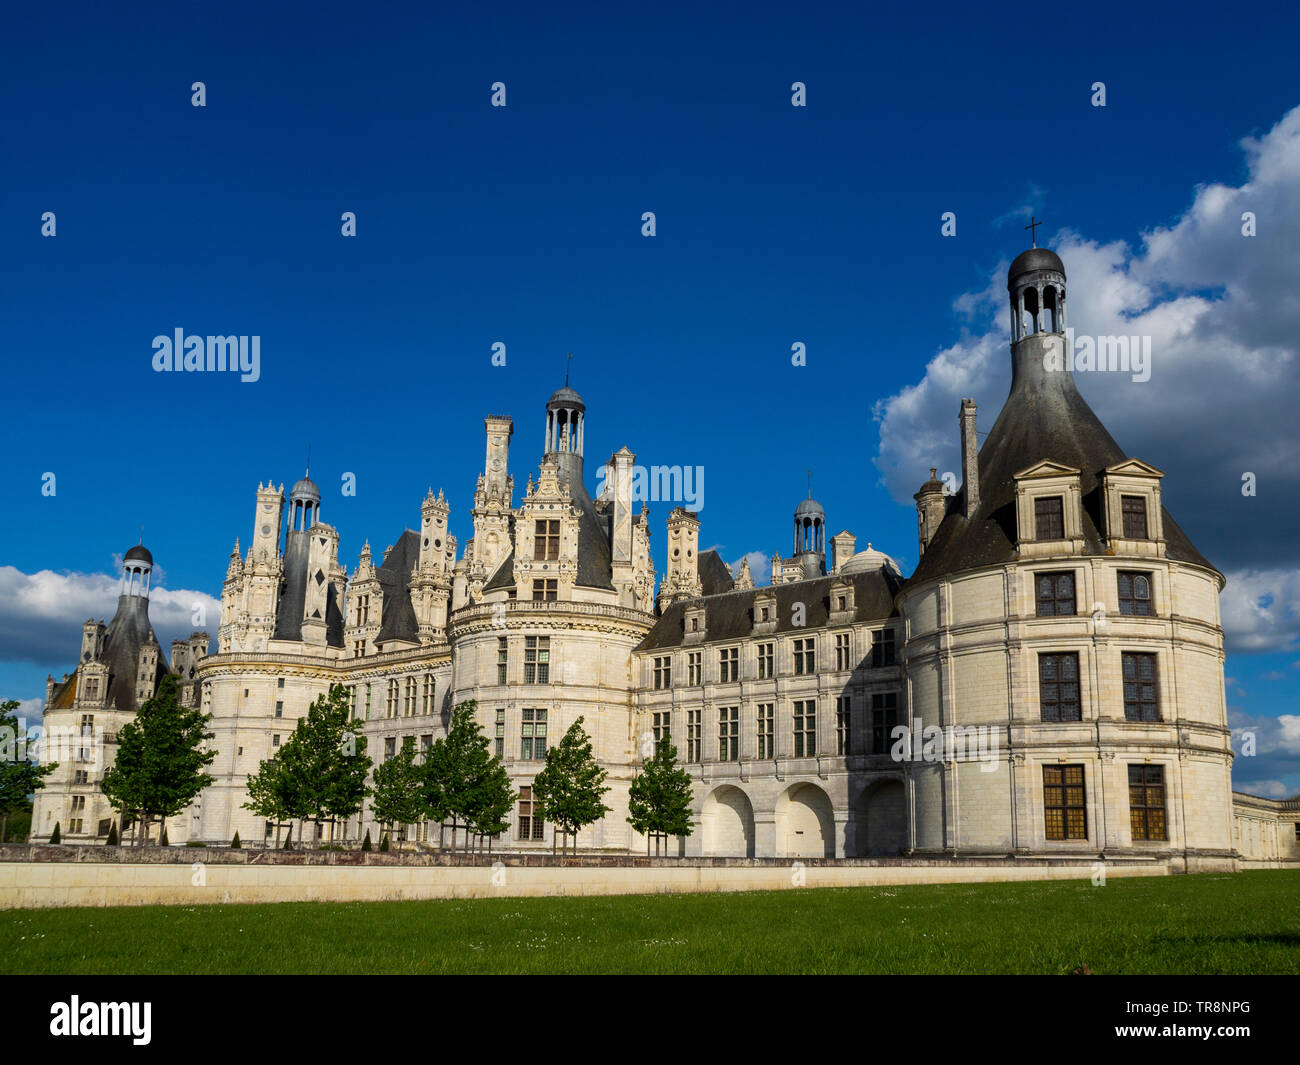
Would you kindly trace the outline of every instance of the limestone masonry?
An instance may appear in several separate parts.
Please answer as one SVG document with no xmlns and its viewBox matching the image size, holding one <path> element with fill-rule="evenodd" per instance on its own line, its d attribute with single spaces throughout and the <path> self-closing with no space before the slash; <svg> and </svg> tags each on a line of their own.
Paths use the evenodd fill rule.
<svg viewBox="0 0 1300 1065">
<path fill-rule="evenodd" d="M 306 475 L 290 489 L 259 483 L 247 550 L 237 540 L 226 570 L 216 648 L 199 632 L 162 654 L 147 615 L 152 556 L 142 545 L 127 551 L 117 612 L 110 623 L 86 622 L 76 670 L 47 684 L 45 727 L 102 732 L 102 756 L 66 757 L 35 800 L 33 841 L 46 841 L 57 821 L 67 842 L 102 841 L 114 815 L 97 787 L 120 729 L 170 671 L 181 676 L 185 699 L 211 713 L 214 785 L 167 827 L 170 843 L 265 840 L 274 829 L 244 808 L 247 779 L 288 735 L 313 700 L 336 684 L 346 685 L 376 761 L 444 735 L 453 705 L 476 699 L 478 717 L 521 794 L 504 849 L 550 851 L 552 827 L 534 818 L 529 788 L 549 746 L 581 715 L 608 776 L 610 812 L 577 840 L 584 851 L 644 855 L 648 843 L 626 824 L 628 786 L 658 737 L 670 734 L 695 782 L 693 836 L 658 842 L 675 854 L 744 857 L 1144 857 L 1173 872 L 1300 860 L 1300 802 L 1232 794 L 1219 596 L 1225 581 L 1162 506 L 1162 470 L 1122 450 L 1079 394 L 1065 360 L 1065 267 L 1051 250 L 1031 248 L 1009 270 L 1013 387 L 981 447 L 974 401 L 959 409 L 963 485 L 953 494 L 932 474 L 916 493 L 920 564 L 906 580 L 890 557 L 844 532 L 829 538 L 825 510 L 811 498 L 796 506 L 792 555 L 773 557 L 771 586 L 755 587 L 746 564 L 736 576 L 714 550 L 700 551 L 700 517 L 678 506 L 667 515 L 667 568 L 656 588 L 648 508 L 634 506 L 632 451 L 611 455 L 598 498 L 589 497 L 584 470 L 585 403 L 567 384 L 546 402 L 544 451 L 517 504 L 508 458 L 515 425 L 504 415 L 485 418 L 486 452 L 472 507 L 473 537 L 459 550 L 442 493 L 425 496 L 417 525 L 376 556 L 367 542 L 351 575 L 338 562 L 339 532 L 322 521 L 320 490 Z M 375 827 L 368 812 L 344 829 L 350 840 Z M 437 839 L 437 826 L 410 825 L 407 839 Z"/>
</svg>

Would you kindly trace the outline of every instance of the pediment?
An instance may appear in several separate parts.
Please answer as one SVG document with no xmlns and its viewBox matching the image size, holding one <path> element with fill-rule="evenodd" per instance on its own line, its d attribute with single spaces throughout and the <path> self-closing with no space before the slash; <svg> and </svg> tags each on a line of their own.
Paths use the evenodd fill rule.
<svg viewBox="0 0 1300 1065">
<path fill-rule="evenodd" d="M 1078 468 L 1069 466 L 1050 460 L 1042 460 L 1037 463 L 1026 468 L 1014 474 L 1016 480 L 1070 476 L 1078 476 L 1082 471 Z"/>
<path fill-rule="evenodd" d="M 1145 476 L 1160 478 L 1164 476 L 1164 472 L 1136 458 L 1131 458 L 1106 468 L 1103 472 L 1108 475 Z"/>
</svg>

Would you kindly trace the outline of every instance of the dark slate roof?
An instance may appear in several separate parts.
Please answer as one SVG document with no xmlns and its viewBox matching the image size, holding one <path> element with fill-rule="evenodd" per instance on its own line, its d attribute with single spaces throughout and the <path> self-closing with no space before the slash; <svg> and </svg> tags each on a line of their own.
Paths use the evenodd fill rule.
<svg viewBox="0 0 1300 1065">
<path fill-rule="evenodd" d="M 1041 270 L 1050 270 L 1065 274 L 1063 263 L 1054 252 L 1046 248 L 1032 248 L 1024 251 L 1013 261 L 1008 273 L 1009 280 L 1026 273 Z"/>
<path fill-rule="evenodd" d="M 699 553 L 697 560 L 697 567 L 704 595 L 709 596 L 728 592 L 734 590 L 734 582 L 730 569 L 714 549 L 709 549 Z"/>
<path fill-rule="evenodd" d="M 141 544 L 129 548 L 124 557 L 124 561 L 141 560 L 151 565 L 153 564 L 153 559 L 150 551 Z"/>
<path fill-rule="evenodd" d="M 383 604 L 381 626 L 375 642 L 398 641 L 419 642 L 418 625 L 410 595 L 410 580 L 419 559 L 420 534 L 406 529 L 386 555 L 382 565 L 376 569 L 376 577 L 383 590 Z"/>
<path fill-rule="evenodd" d="M 1102 537 L 1102 501 L 1098 477 L 1104 469 L 1131 457 L 1120 447 L 1082 397 L 1069 371 L 1047 372 L 1032 345 L 1024 349 L 1024 365 L 1015 364 L 1010 394 L 978 454 L 980 506 L 968 521 L 963 515 L 966 485 L 948 500 L 948 511 L 908 583 L 929 580 L 943 575 L 1017 559 L 1014 475 L 1044 459 L 1081 469 L 1082 525 L 1085 555 L 1100 555 L 1106 552 Z M 1214 569 L 1167 512 L 1163 510 L 1167 555 L 1172 559 Z"/>
<path fill-rule="evenodd" d="M 647 651 L 681 646 L 684 635 L 684 618 L 687 607 L 706 606 L 706 643 L 749 638 L 753 633 L 753 606 L 757 594 L 775 592 L 777 604 L 777 625 L 774 632 L 779 634 L 815 630 L 829 623 L 830 588 L 837 579 L 850 579 L 854 586 L 855 621 L 862 622 L 895 617 L 894 598 L 902 583 L 900 578 L 890 570 L 881 569 L 852 575 L 846 578 L 822 577 L 760 588 L 739 590 L 692 600 L 678 601 L 667 609 L 636 650 Z M 794 606 L 796 602 L 805 604 L 805 626 L 793 625 Z"/>
<path fill-rule="evenodd" d="M 283 581 L 277 610 L 276 625 L 273 639 L 301 642 L 302 638 L 302 623 L 304 615 L 310 539 L 308 531 L 293 530 L 288 533 L 283 559 Z"/>
<path fill-rule="evenodd" d="M 514 588 L 513 567 L 514 553 L 512 549 L 506 556 L 485 584 L 484 591 L 490 591 Z"/>
<path fill-rule="evenodd" d="M 158 641 L 148 617 L 148 600 L 141 596 L 120 595 L 116 613 L 105 629 L 102 660 L 109 666 L 107 701 L 122 711 L 135 711 L 139 709 L 135 696 L 139 651 L 144 644 Z M 67 680 L 57 685 L 51 697 L 49 709 L 66 709 L 71 707 L 80 681 L 78 668 Z M 159 647 L 155 685 L 167 674 L 166 657 Z"/>
</svg>

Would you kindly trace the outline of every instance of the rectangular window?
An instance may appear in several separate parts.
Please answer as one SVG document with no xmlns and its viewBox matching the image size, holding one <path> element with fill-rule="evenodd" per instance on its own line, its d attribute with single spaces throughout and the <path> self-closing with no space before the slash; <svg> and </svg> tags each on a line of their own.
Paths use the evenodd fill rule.
<svg viewBox="0 0 1300 1065">
<path fill-rule="evenodd" d="M 549 683 L 549 637 L 540 637 L 530 636 L 525 638 L 525 683 L 533 683 L 544 684 Z"/>
<path fill-rule="evenodd" d="M 702 652 L 690 652 L 688 655 L 688 683 L 691 685 L 699 685 L 703 683 L 702 670 Z"/>
<path fill-rule="evenodd" d="M 1062 616 L 1074 616 L 1077 612 L 1074 572 L 1059 572 L 1057 573 L 1040 573 L 1035 576 L 1036 588 L 1036 617 Z"/>
<path fill-rule="evenodd" d="M 775 676 L 774 659 L 774 643 L 768 642 L 757 645 L 758 675 L 759 679 L 769 679 Z"/>
<path fill-rule="evenodd" d="M 275 705 L 275 718 L 283 718 L 283 701 L 277 701 Z"/>
<path fill-rule="evenodd" d="M 1058 540 L 1064 538 L 1063 512 L 1063 497 L 1035 498 L 1035 540 Z"/>
<path fill-rule="evenodd" d="M 414 716 L 416 711 L 416 704 L 417 682 L 413 676 L 406 679 L 405 690 L 405 716 Z"/>
<path fill-rule="evenodd" d="M 505 685 L 507 682 L 508 652 L 508 643 L 506 637 L 498 637 L 497 648 L 497 685 Z"/>
<path fill-rule="evenodd" d="M 835 670 L 840 671 L 851 669 L 850 652 L 850 635 L 845 633 L 835 635 Z"/>
<path fill-rule="evenodd" d="M 1082 721 L 1078 657 L 1077 653 L 1039 654 L 1040 702 L 1042 721 Z"/>
<path fill-rule="evenodd" d="M 386 718 L 394 718 L 397 716 L 398 690 L 398 681 L 394 679 L 388 682 L 386 708 Z"/>
<path fill-rule="evenodd" d="M 1124 652 L 1122 658 L 1125 720 L 1153 722 L 1160 721 L 1157 688 L 1157 664 L 1155 654 Z"/>
<path fill-rule="evenodd" d="M 275 733 L 272 737 L 273 748 L 278 748 L 280 744 L 280 735 Z"/>
<path fill-rule="evenodd" d="M 396 737 L 386 737 L 384 741 L 384 757 L 385 761 L 391 759 L 396 753 Z"/>
<path fill-rule="evenodd" d="M 559 520 L 536 520 L 535 524 L 534 545 L 534 561 L 550 561 L 557 560 L 559 555 L 560 525 Z"/>
<path fill-rule="evenodd" d="M 702 711 L 697 709 L 687 711 L 687 762 L 702 762 L 701 723 Z"/>
<path fill-rule="evenodd" d="M 881 668 L 896 665 L 895 634 L 892 628 L 873 631 L 872 636 L 871 663 L 873 668 Z"/>
<path fill-rule="evenodd" d="M 82 735 L 88 735 L 88 730 L 93 731 L 94 723 L 94 714 L 83 714 L 81 720 Z"/>
<path fill-rule="evenodd" d="M 811 674 L 815 672 L 815 638 L 794 639 L 794 671 L 796 675 Z"/>
<path fill-rule="evenodd" d="M 506 722 L 505 718 L 506 712 L 504 709 L 497 709 L 495 716 L 495 731 L 494 740 L 495 754 L 497 758 L 504 758 L 504 749 Z"/>
<path fill-rule="evenodd" d="M 817 754 L 816 737 L 816 700 L 794 701 L 794 757 L 811 757 Z"/>
<path fill-rule="evenodd" d="M 1143 496 L 1123 495 L 1121 499 L 1122 523 L 1124 539 L 1148 539 L 1148 524 L 1146 500 Z"/>
<path fill-rule="evenodd" d="M 652 730 L 656 747 L 661 740 L 670 738 L 670 727 L 671 711 L 654 712 L 652 716 Z"/>
<path fill-rule="evenodd" d="M 85 686 L 84 696 L 86 700 L 91 701 L 97 700 L 99 696 L 99 678 L 87 678 Z"/>
<path fill-rule="evenodd" d="M 434 707 L 435 683 L 432 674 L 426 674 L 423 679 L 422 700 L 422 713 L 427 716 L 433 713 Z"/>
<path fill-rule="evenodd" d="M 1119 610 L 1121 615 L 1132 616 L 1152 616 L 1151 587 L 1151 574 L 1142 572 L 1129 572 L 1121 571 L 1117 576 Z"/>
<path fill-rule="evenodd" d="M 757 707 L 757 722 L 758 756 L 761 759 L 775 758 L 774 703 L 760 703 Z"/>
<path fill-rule="evenodd" d="M 357 707 L 358 697 L 356 684 L 349 687 L 349 711 L 350 717 L 355 718 L 357 713 Z"/>
<path fill-rule="evenodd" d="M 872 754 L 877 755 L 889 754 L 893 731 L 898 725 L 896 691 L 872 694 Z"/>
<path fill-rule="evenodd" d="M 534 816 L 533 809 L 534 805 L 532 786 L 520 786 L 519 798 L 518 840 L 542 840 L 544 836 L 544 825 L 540 818 Z"/>
<path fill-rule="evenodd" d="M 664 656 L 654 658 L 653 677 L 653 685 L 655 690 L 663 690 L 671 687 L 671 656 Z"/>
<path fill-rule="evenodd" d="M 365 690 L 365 701 L 364 705 L 365 715 L 365 719 L 369 721 L 371 706 L 371 685 L 366 683 Z"/>
<path fill-rule="evenodd" d="M 277 687 L 281 689 L 285 687 L 285 678 L 281 677 L 277 679 Z"/>
<path fill-rule="evenodd" d="M 739 648 L 728 648 L 720 650 L 719 657 L 719 682 L 724 683 L 739 680 Z"/>
<path fill-rule="evenodd" d="M 552 602 L 557 601 L 557 579 L 534 579 L 533 584 L 533 593 L 532 598 L 534 602 Z"/>
<path fill-rule="evenodd" d="M 846 756 L 851 753 L 851 697 L 837 697 L 836 702 L 836 746 L 838 755 Z"/>
<path fill-rule="evenodd" d="M 1084 777 L 1084 767 L 1080 765 L 1052 765 L 1043 767 L 1044 791 L 1045 829 L 1046 840 L 1087 840 L 1087 822 Z"/>
<path fill-rule="evenodd" d="M 739 757 L 739 707 L 721 707 L 719 711 L 719 750 L 718 757 L 720 761 L 737 761 Z"/>
<path fill-rule="evenodd" d="M 522 709 L 522 726 L 521 759 L 541 761 L 545 758 L 547 743 L 547 709 Z"/>
<path fill-rule="evenodd" d="M 1152 765 L 1128 765 L 1128 774 L 1131 835 L 1132 840 L 1167 840 L 1164 776 L 1163 767 Z"/>
</svg>

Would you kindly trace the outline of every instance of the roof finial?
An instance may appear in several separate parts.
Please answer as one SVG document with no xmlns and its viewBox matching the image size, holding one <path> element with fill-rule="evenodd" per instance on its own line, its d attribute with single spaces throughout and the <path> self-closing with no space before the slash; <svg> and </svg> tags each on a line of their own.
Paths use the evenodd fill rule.
<svg viewBox="0 0 1300 1065">
<path fill-rule="evenodd" d="M 1037 221 L 1031 212 L 1031 223 L 1024 228 L 1031 231 L 1031 236 L 1032 246 L 1036 249 L 1036 228 L 1044 223 Z"/>
<path fill-rule="evenodd" d="M 140 537 L 138 542 L 138 546 L 142 546 L 143 540 L 143 525 L 141 525 L 140 530 Z"/>
<path fill-rule="evenodd" d="M 309 477 L 310 464 L 311 444 L 309 440 L 308 446 L 305 473 L 304 477 Z"/>
<path fill-rule="evenodd" d="M 573 357 L 572 351 L 567 354 L 566 360 L 565 381 L 565 387 L 569 387 L 569 364 Z"/>
<path fill-rule="evenodd" d="M 808 494 L 807 498 L 811 501 L 811 480 L 812 472 L 810 468 L 807 472 L 808 488 Z"/>
</svg>

